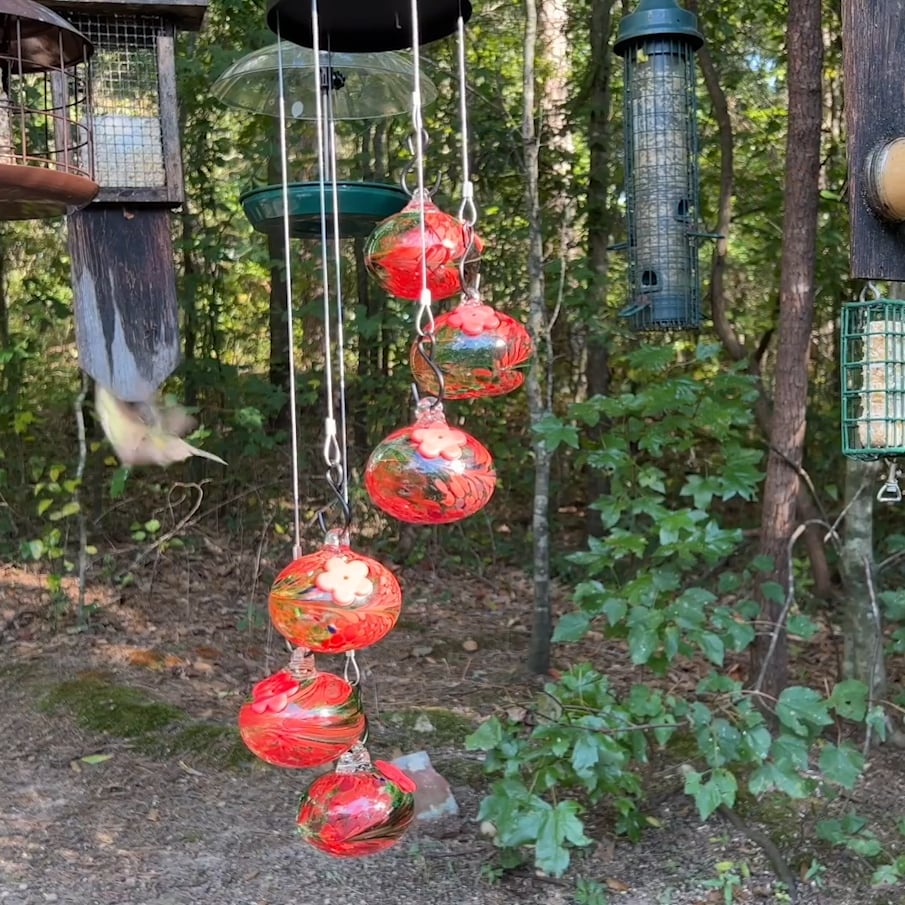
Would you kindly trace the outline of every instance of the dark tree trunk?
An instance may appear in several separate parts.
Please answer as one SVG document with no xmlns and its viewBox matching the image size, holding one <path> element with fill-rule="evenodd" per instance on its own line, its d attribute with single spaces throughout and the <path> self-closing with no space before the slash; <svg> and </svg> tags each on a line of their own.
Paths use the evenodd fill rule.
<svg viewBox="0 0 905 905">
<path fill-rule="evenodd" d="M 588 247 L 592 278 L 592 298 L 600 308 L 599 316 L 590 320 L 587 348 L 587 391 L 589 396 L 608 395 L 610 378 L 609 363 L 609 338 L 603 326 L 610 314 L 604 308 L 607 291 L 608 248 L 612 223 L 608 194 L 611 181 L 611 150 L 613 143 L 610 126 L 612 55 L 610 48 L 612 17 L 612 0 L 593 0 L 591 15 L 591 45 L 594 58 L 590 76 L 588 136 L 590 159 L 587 211 Z M 609 480 L 602 469 L 589 469 L 587 479 L 587 502 L 592 502 L 609 491 Z M 596 509 L 588 509 L 588 532 L 594 536 L 600 533 L 600 515 Z M 587 433 L 592 443 L 600 440 L 607 426 L 601 423 Z"/>
<path fill-rule="evenodd" d="M 282 234 L 268 233 L 268 253 L 270 265 L 269 326 L 269 349 L 268 380 L 272 385 L 281 389 L 288 395 L 289 391 L 291 362 L 289 337 L 287 330 L 287 289 L 284 260 L 284 243 Z M 280 184 L 282 178 L 275 134 L 272 152 L 268 160 L 267 178 L 270 185 Z M 272 426 L 288 427 L 289 411 L 288 402 L 277 415 Z"/>
<path fill-rule="evenodd" d="M 808 357 L 814 307 L 814 284 L 822 106 L 821 73 L 823 49 L 820 0 L 790 0 L 787 31 L 789 108 L 786 157 L 778 341 L 770 435 L 771 443 L 763 500 L 760 553 L 772 557 L 775 564 L 774 577 L 784 589 L 788 586 L 789 544 L 796 526 L 796 511 L 806 427 L 808 380 Z M 755 676 L 763 676 L 762 691 L 776 697 L 787 683 L 788 653 L 784 625 L 779 624 L 784 605 L 774 600 L 763 599 L 761 613 L 761 628 L 753 654 Z M 773 634 L 777 635 L 769 668 L 764 669 Z"/>
</svg>

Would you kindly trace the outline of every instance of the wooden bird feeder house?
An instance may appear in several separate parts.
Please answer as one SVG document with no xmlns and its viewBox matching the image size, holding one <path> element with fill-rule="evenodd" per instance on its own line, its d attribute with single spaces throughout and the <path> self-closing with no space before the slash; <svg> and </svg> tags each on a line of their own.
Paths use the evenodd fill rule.
<svg viewBox="0 0 905 905">
<path fill-rule="evenodd" d="M 100 188 L 94 203 L 68 219 L 78 347 L 81 367 L 122 400 L 145 401 L 174 370 L 180 359 L 175 265 L 171 237 L 170 209 L 183 203 L 184 191 L 176 91 L 175 41 L 177 31 L 199 29 L 207 6 L 206 0 L 151 2 L 147 0 L 54 0 L 53 6 L 68 17 L 92 43 L 95 50 L 91 72 L 93 171 Z"/>
</svg>

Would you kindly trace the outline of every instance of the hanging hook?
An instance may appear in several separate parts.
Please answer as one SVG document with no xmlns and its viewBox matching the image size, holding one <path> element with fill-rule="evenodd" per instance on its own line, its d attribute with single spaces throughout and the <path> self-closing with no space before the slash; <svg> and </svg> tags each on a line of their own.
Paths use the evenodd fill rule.
<svg viewBox="0 0 905 905">
<path fill-rule="evenodd" d="M 344 677 L 347 682 L 354 687 L 359 685 L 361 680 L 361 673 L 356 658 L 354 649 L 346 652 L 346 659 L 344 667 Z"/>
<path fill-rule="evenodd" d="M 898 480 L 902 473 L 898 468 L 895 461 L 890 461 L 888 467 L 888 471 L 886 480 L 877 495 L 878 502 L 896 503 L 902 501 L 902 492 Z"/>
<path fill-rule="evenodd" d="M 859 296 L 859 301 L 863 302 L 867 300 L 868 293 L 870 296 L 870 300 L 874 301 L 880 299 L 880 293 L 876 285 L 872 280 L 867 280 Z"/>
</svg>

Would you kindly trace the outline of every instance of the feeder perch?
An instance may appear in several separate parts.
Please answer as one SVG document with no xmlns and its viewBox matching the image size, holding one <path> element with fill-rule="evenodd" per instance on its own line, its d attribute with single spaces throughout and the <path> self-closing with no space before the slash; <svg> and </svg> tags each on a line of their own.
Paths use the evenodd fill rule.
<svg viewBox="0 0 905 905">
<path fill-rule="evenodd" d="M 282 67 L 287 119 L 292 122 L 317 120 L 318 85 L 323 106 L 333 121 L 380 119 L 410 111 L 413 64 L 406 56 L 394 52 L 353 54 L 321 52 L 320 67 L 312 50 L 284 41 L 253 52 L 230 66 L 214 83 L 211 93 L 226 105 L 273 117 L 280 116 L 279 74 Z M 398 185 L 343 180 L 335 183 L 341 238 L 367 238 L 376 224 L 400 210 L 409 200 L 407 192 Z M 287 187 L 289 229 L 291 238 L 321 239 L 321 187 L 319 182 L 291 182 Z M 260 186 L 239 196 L 245 214 L 257 231 L 280 236 L 283 229 L 283 185 Z M 325 183 L 325 215 L 333 221 L 333 182 Z M 436 99 L 437 88 L 422 76 L 422 98 L 426 104 Z"/>
<path fill-rule="evenodd" d="M 146 401 L 177 366 L 181 357 L 170 208 L 183 203 L 184 191 L 177 109 L 174 42 L 177 29 L 199 29 L 206 7 L 205 0 L 166 3 L 143 0 L 68 0 L 54 3 L 95 46 L 91 77 L 93 148 L 93 172 L 101 187 L 94 204 L 68 218 L 77 343 L 81 368 L 123 401 Z"/>
<path fill-rule="evenodd" d="M 905 455 L 905 300 L 876 299 L 869 301 L 847 303 L 842 310 L 842 423 L 844 456 L 856 459 L 871 460 Z"/>
<path fill-rule="evenodd" d="M 7 220 L 53 217 L 88 203 L 97 194 L 98 186 L 92 177 L 91 142 L 87 71 L 93 45 L 72 24 L 51 10 L 30 0 L 0 0 L 0 164 L 0 219 Z"/>
<path fill-rule="evenodd" d="M 698 247 L 704 235 L 698 231 L 699 205 L 694 54 L 703 42 L 695 15 L 680 8 L 674 0 L 643 0 L 634 12 L 621 20 L 614 51 L 624 58 L 624 116 L 627 243 L 630 300 L 622 312 L 636 331 L 698 328 L 701 316 Z"/>
</svg>

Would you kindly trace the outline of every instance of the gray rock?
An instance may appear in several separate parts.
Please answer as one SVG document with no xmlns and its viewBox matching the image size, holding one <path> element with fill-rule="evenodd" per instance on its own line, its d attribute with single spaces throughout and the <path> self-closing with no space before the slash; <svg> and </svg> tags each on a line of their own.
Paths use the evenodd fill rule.
<svg viewBox="0 0 905 905">
<path fill-rule="evenodd" d="M 419 751 L 396 758 L 393 763 L 410 776 L 417 786 L 414 796 L 416 818 L 423 821 L 431 821 L 446 817 L 459 815 L 459 808 L 448 782 L 433 768 L 428 754 L 424 751 Z"/>
</svg>

